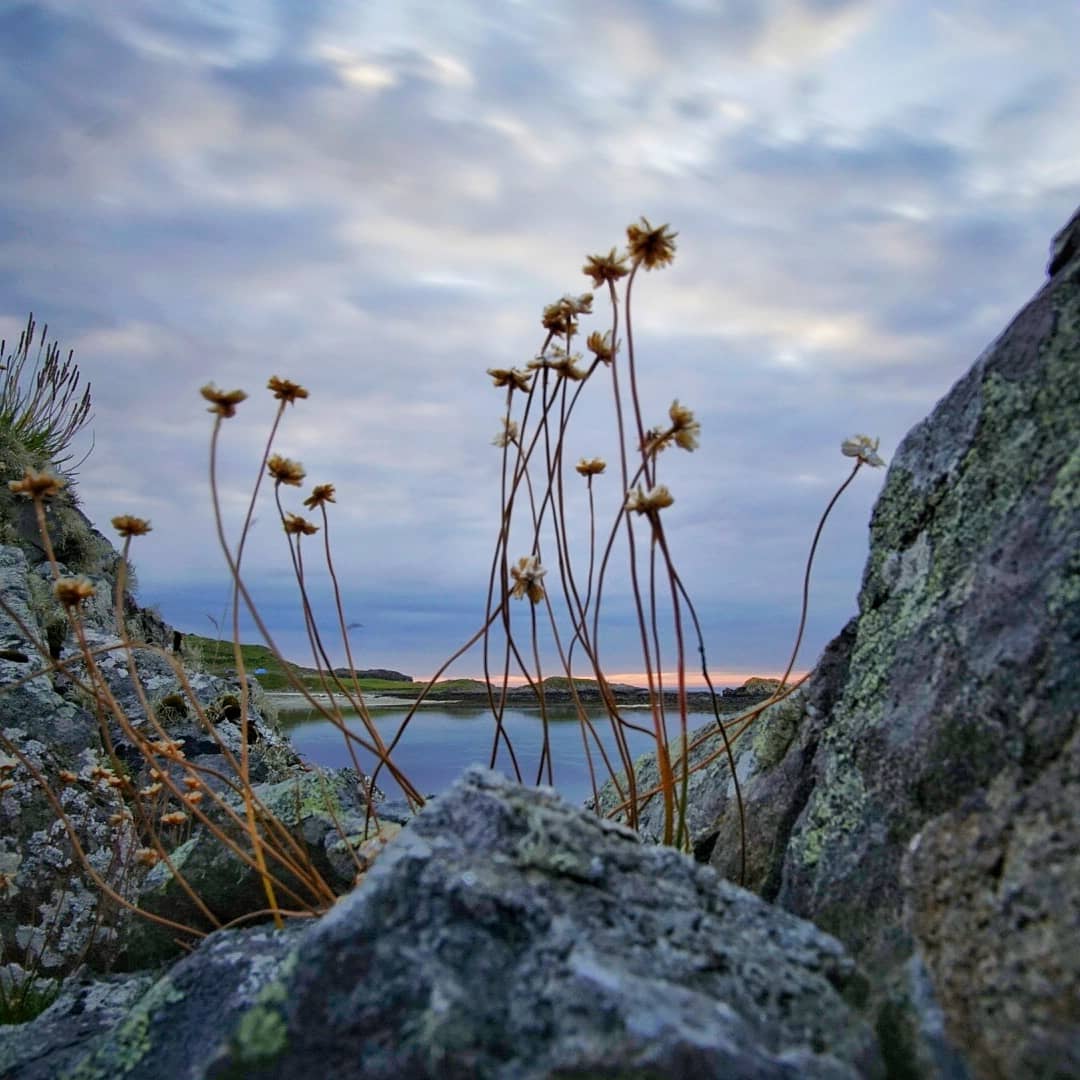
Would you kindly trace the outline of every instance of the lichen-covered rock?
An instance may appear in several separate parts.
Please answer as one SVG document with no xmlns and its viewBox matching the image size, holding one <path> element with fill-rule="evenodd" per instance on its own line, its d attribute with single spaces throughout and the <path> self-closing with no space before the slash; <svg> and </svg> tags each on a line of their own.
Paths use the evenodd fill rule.
<svg viewBox="0 0 1080 1080">
<path fill-rule="evenodd" d="M 93 873 L 124 901 L 134 902 L 146 870 L 139 851 L 151 842 L 145 814 L 161 815 L 171 808 L 161 799 L 133 809 L 133 793 L 156 783 L 151 771 L 168 772 L 179 786 L 196 766 L 204 792 L 225 790 L 235 775 L 244 724 L 250 746 L 248 775 L 253 782 L 272 783 L 297 772 L 301 759 L 258 708 L 258 688 L 253 685 L 245 718 L 236 684 L 207 674 L 186 673 L 186 689 L 170 655 L 159 646 L 126 648 L 120 638 L 113 604 L 118 555 L 74 506 L 60 503 L 48 512 L 49 521 L 68 537 L 61 549 L 71 558 L 83 552 L 78 567 L 96 587 L 96 594 L 80 607 L 84 643 L 95 655 L 93 676 L 88 675 L 78 639 L 52 591 L 53 569 L 28 539 L 30 526 L 21 503 L 0 500 L 0 535 L 14 535 L 19 544 L 0 546 L 0 842 L 0 957 L 48 977 L 63 977 L 84 963 L 108 968 L 130 952 L 121 945 L 129 926 L 138 927 L 123 904 L 102 895 Z M 147 761 L 144 740 L 173 739 L 185 756 Z M 123 613 L 128 629 L 140 619 L 129 597 Z M 147 625 L 161 640 L 172 636 L 152 618 Z"/>
<path fill-rule="evenodd" d="M 287 832 L 287 836 L 260 826 L 260 834 L 267 839 L 265 860 L 276 881 L 276 898 L 288 910 L 322 910 L 350 888 L 366 866 L 372 849 L 363 847 L 397 832 L 401 825 L 367 819 L 361 786 L 353 769 L 342 769 L 325 773 L 303 772 L 273 784 L 257 784 L 252 787 L 253 800 Z M 144 879 L 137 900 L 139 908 L 204 933 L 237 920 L 269 921 L 268 901 L 249 837 L 242 825 L 246 820 L 243 800 L 231 793 L 226 800 L 231 816 L 222 807 L 209 807 L 209 817 L 235 847 L 230 847 L 201 824 L 196 826 L 190 838 L 169 854 L 172 868 L 162 860 Z M 176 931 L 141 918 L 131 925 L 125 937 L 121 966 L 136 969 L 164 962 L 180 954 L 183 938 Z M 187 888 L 191 888 L 202 903 L 197 906 Z M 204 907 L 215 917 L 217 923 L 208 922 Z M 274 858 L 275 851 L 289 860 L 287 864 Z"/>
<path fill-rule="evenodd" d="M 964 1046 L 977 1075 L 1013 1077 L 1080 1076 L 1080 858 L 1080 830 L 1075 823 L 1080 802 L 1080 735 L 1077 731 L 1056 759 L 1028 783 L 1017 768 L 1004 770 L 986 790 L 968 798 L 958 808 L 934 819 L 912 840 L 905 865 L 905 889 L 911 929 L 955 1039 Z"/>
<path fill-rule="evenodd" d="M 904 1014 L 908 960 L 918 949 L 945 1015 L 947 1031 L 984 1076 L 1053 1075 L 1052 1064 L 1080 1046 L 1076 969 L 1058 959 L 1076 952 L 1075 872 L 1080 835 L 1075 768 L 1069 757 L 1080 719 L 1080 250 L 1067 238 L 1059 243 L 1052 279 L 897 451 L 872 519 L 870 552 L 846 680 L 822 731 L 812 767 L 813 790 L 791 834 L 783 864 L 780 903 L 843 939 L 878 980 L 896 1061 L 913 1071 L 932 1068 L 913 1041 L 916 1021 Z M 915 834 L 906 886 L 900 864 Z"/>
<path fill-rule="evenodd" d="M 76 755 L 49 746 L 16 727 L 2 727 L 2 733 L 14 754 L 0 754 L 0 774 L 5 784 L 0 796 L 0 953 L 7 962 L 16 961 L 44 978 L 65 976 L 85 961 L 105 966 L 117 953 L 117 937 L 126 919 L 122 910 L 101 896 L 72 845 L 72 834 L 98 877 L 129 902 L 135 899 L 138 875 L 132 873 L 133 852 L 139 846 L 130 817 L 114 818 L 123 805 L 115 789 L 91 777 L 96 758 L 90 749 Z M 33 774 L 45 778 L 69 822 L 64 825 Z"/>
<path fill-rule="evenodd" d="M 8 1080 L 55 1080 L 80 1059 L 85 1058 L 98 1039 L 125 1019 L 131 1009 L 155 982 L 156 976 L 141 974 L 105 978 L 75 977 L 65 983 L 56 1000 L 34 1022 L 0 1028 L 0 1076 Z"/>
<path fill-rule="evenodd" d="M 883 1076 L 873 1034 L 844 999 L 858 988 L 853 964 L 837 941 L 721 879 L 676 851 L 641 844 L 635 835 L 541 791 L 521 788 L 477 769 L 432 803 L 395 838 L 357 888 L 322 919 L 276 934 L 263 930 L 219 932 L 170 970 L 106 1037 L 95 1037 L 77 1063 L 53 1075 L 89 1080 L 158 1078 L 162 1072 L 193 1078 L 399 1077 L 710 1076 L 792 1080 Z"/>
</svg>

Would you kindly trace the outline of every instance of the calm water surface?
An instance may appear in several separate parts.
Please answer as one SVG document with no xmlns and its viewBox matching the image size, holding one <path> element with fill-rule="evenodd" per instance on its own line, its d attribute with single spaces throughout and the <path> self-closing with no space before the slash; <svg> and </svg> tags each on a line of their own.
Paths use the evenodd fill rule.
<svg viewBox="0 0 1080 1080">
<path fill-rule="evenodd" d="M 393 755 L 397 764 L 422 794 L 435 794 L 445 789 L 471 764 L 489 765 L 495 723 L 489 711 L 474 707 L 422 706 L 415 714 Z M 580 724 L 572 710 L 549 710 L 549 733 L 555 786 L 567 800 L 579 803 L 592 796 Z M 314 765 L 334 768 L 352 765 L 342 734 L 317 712 L 282 712 L 279 720 L 299 753 Z M 543 726 L 537 709 L 507 709 L 503 719 L 526 783 L 535 783 L 543 744 Z M 407 713 L 405 709 L 372 709 L 377 728 L 387 741 L 392 738 Z M 613 761 L 617 762 L 609 722 L 603 713 L 590 717 Z M 632 731 L 627 733 L 631 752 L 634 757 L 653 748 L 651 736 Z M 495 767 L 510 777 L 514 772 L 503 743 Z M 384 769 L 378 783 L 390 798 L 401 794 Z M 650 723 L 648 710 L 628 710 L 627 719 L 645 727 Z M 590 743 L 599 784 L 607 775 L 594 743 Z M 350 729 L 362 734 L 363 728 L 355 714 L 345 714 Z M 709 714 L 701 713 L 690 716 L 691 728 L 704 723 Z M 669 718 L 669 731 L 673 737 L 678 729 L 678 717 Z M 371 764 L 360 757 L 363 768 Z"/>
</svg>

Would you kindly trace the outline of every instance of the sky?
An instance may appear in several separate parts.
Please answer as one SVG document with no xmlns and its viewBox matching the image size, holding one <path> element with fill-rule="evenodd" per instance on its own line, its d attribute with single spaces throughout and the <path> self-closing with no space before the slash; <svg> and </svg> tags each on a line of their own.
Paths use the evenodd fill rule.
<svg viewBox="0 0 1080 1080">
<path fill-rule="evenodd" d="M 526 365 L 542 345 L 541 309 L 560 295 L 585 291 L 584 257 L 625 244 L 625 227 L 643 215 L 678 232 L 676 261 L 634 284 L 634 341 L 647 424 L 678 397 L 701 421 L 700 449 L 665 453 L 660 472 L 676 501 L 663 515 L 676 563 L 702 619 L 710 668 L 727 682 L 784 668 L 798 622 L 803 563 L 819 514 L 850 468 L 838 444 L 856 431 L 879 437 L 885 459 L 1043 283 L 1049 240 L 1080 203 L 1080 7 L 1073 1 L 796 0 L 529 2 L 522 0 L 233 0 L 0 1 L 0 333 L 12 340 L 31 311 L 76 359 L 93 388 L 94 422 L 78 443 L 81 505 L 103 533 L 116 513 L 148 517 L 154 530 L 132 547 L 141 598 L 181 630 L 213 635 L 226 618 L 229 580 L 213 528 L 207 469 L 212 422 L 198 389 L 209 381 L 250 395 L 220 434 L 220 497 L 234 542 L 276 405 L 264 385 L 275 374 L 304 384 L 311 396 L 288 411 L 274 449 L 304 464 L 309 482 L 336 485 L 330 536 L 357 662 L 427 676 L 481 625 L 499 518 L 500 451 L 492 446 L 505 400 L 484 369 Z M 807 669 L 855 610 L 872 509 L 885 472 L 863 469 L 829 520 L 815 567 L 807 632 L 798 667 Z M 265 488 L 243 560 L 245 577 L 281 650 L 306 662 L 302 617 L 283 534 Z M 612 674 L 642 670 L 625 574 L 607 584 L 602 660 Z M 608 386 L 590 383 L 567 454 L 614 457 Z M 335 661 L 341 660 L 317 542 L 307 548 L 310 591 Z M 597 478 L 598 499 L 609 519 L 623 497 L 613 475 Z M 572 496 L 576 545 L 582 543 L 581 488 Z M 480 670 L 475 651 L 451 668 L 463 676 Z M 585 330 L 609 325 L 600 303 Z"/>
</svg>

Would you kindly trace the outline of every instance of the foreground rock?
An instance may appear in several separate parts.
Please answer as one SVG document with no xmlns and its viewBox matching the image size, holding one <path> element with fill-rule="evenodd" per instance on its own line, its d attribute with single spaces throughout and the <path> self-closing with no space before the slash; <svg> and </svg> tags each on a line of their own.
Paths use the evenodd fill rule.
<svg viewBox="0 0 1080 1080">
<path fill-rule="evenodd" d="M 542 1077 L 561 1075 L 835 1078 L 882 1075 L 873 1034 L 844 999 L 859 987 L 853 964 L 837 941 L 735 887 L 670 849 L 642 845 L 636 836 L 540 791 L 521 788 L 477 769 L 433 803 L 396 837 L 357 889 L 320 920 L 276 934 L 266 929 L 220 932 L 162 977 L 108 1034 L 90 1035 L 79 1058 L 47 1043 L 64 999 L 23 1031 L 18 1046 L 28 1047 L 27 1030 L 41 1033 L 35 1057 L 3 1061 L 20 1080 L 68 1075 L 157 1079 L 165 1062 L 171 1075 L 191 1077 Z M 69 1072 L 53 1071 L 54 1055 L 63 1052 Z"/>
</svg>

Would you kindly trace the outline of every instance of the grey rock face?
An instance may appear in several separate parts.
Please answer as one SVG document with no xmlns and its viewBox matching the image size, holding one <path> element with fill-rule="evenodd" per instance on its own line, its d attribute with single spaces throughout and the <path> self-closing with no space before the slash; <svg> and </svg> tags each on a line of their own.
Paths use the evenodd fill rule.
<svg viewBox="0 0 1080 1080">
<path fill-rule="evenodd" d="M 172 1075 L 221 1078 L 378 1077 L 722 1076 L 736 1078 L 834 1078 L 882 1075 L 873 1034 L 843 998 L 858 988 L 852 962 L 836 941 L 671 850 L 642 845 L 636 836 L 541 791 L 521 788 L 476 769 L 423 811 L 385 850 L 359 887 L 320 920 L 279 933 L 221 931 L 172 968 L 109 1035 L 94 1042 L 68 1075 L 89 1078 L 122 1074 L 131 1079 L 158 1077 L 165 1060 Z"/>
<path fill-rule="evenodd" d="M 1059 1076 L 1080 1074 L 1080 785 L 1076 760 L 1080 702 L 1080 212 L 1054 239 L 1048 284 L 898 449 L 876 508 L 857 617 L 829 647 L 804 691 L 802 715 L 790 718 L 794 734 L 783 756 L 757 754 L 753 727 L 736 753 L 748 825 L 748 886 L 841 938 L 872 978 L 873 1006 L 890 1068 L 896 1076 Z M 739 832 L 727 766 L 720 760 L 695 788 L 695 841 L 715 838 L 710 862 L 730 879 L 740 875 Z"/>
<path fill-rule="evenodd" d="M 206 788 L 222 790 L 233 771 L 226 752 L 238 757 L 241 741 L 240 710 L 236 685 L 210 675 L 188 673 L 192 696 L 215 722 L 217 739 L 212 738 L 191 701 L 177 698 L 182 684 L 167 655 L 154 648 L 117 649 L 116 616 L 111 604 L 116 579 L 86 567 L 98 593 L 81 610 L 87 646 L 95 651 L 100 684 L 88 678 L 66 616 L 53 596 L 49 564 L 31 565 L 23 545 L 0 546 L 0 731 L 5 739 L 0 758 L 0 961 L 22 964 L 46 978 L 65 976 L 84 963 L 106 968 L 137 954 L 122 944 L 130 926 L 142 928 L 142 920 L 132 922 L 124 907 L 102 897 L 72 844 L 72 832 L 93 870 L 128 903 L 137 899 L 146 868 L 137 862 L 137 851 L 148 841 L 138 833 L 122 796 L 94 772 L 97 767 L 115 768 L 138 789 L 151 782 L 150 767 L 135 741 L 160 737 L 147 716 L 148 703 L 167 736 L 182 746 L 187 761 L 208 770 Z M 254 782 L 271 783 L 296 773 L 299 760 L 287 739 L 277 734 L 252 701 L 246 720 L 251 747 L 249 775 Z M 115 568 L 116 554 L 75 508 L 66 509 L 69 537 L 81 536 L 85 542 L 67 546 L 94 553 L 94 565 Z M 88 687 L 104 684 L 112 704 L 100 710 L 118 761 L 108 759 Z M 33 774 L 47 782 L 67 818 L 68 830 Z M 157 761 L 180 784 L 184 765 Z M 64 672 L 49 670 L 50 657 L 73 662 Z M 170 936 L 168 956 L 179 948 Z"/>
<path fill-rule="evenodd" d="M 98 1039 L 123 1021 L 131 1009 L 154 983 L 156 978 L 146 973 L 132 976 L 117 976 L 106 979 L 72 978 L 65 983 L 57 1000 L 32 1023 L 0 1028 L 0 1077 L 17 1077 L 21 1080 L 53 1080 L 86 1055 Z"/>
<path fill-rule="evenodd" d="M 997 1053 L 1010 1041 L 1018 1062 L 1038 1057 L 1050 997 L 1072 994 L 1073 1007 L 1055 1013 L 1059 1038 L 1075 1046 L 1080 1038 L 1075 972 L 1059 981 L 1050 969 L 1005 991 L 995 976 L 1001 956 L 1006 968 L 1048 952 L 1075 953 L 1076 908 L 1068 874 L 1042 883 L 1041 858 L 1066 864 L 1080 843 L 1075 780 L 1066 760 L 1080 721 L 1080 273 L 1080 251 L 1073 251 L 1046 286 L 898 450 L 875 511 L 848 676 L 815 755 L 813 791 L 788 843 L 779 902 L 842 938 L 874 971 L 894 971 L 919 943 L 951 1033 L 968 1052 L 1007 1075 L 1017 1075 Z M 1017 910 L 1009 928 L 1003 923 L 1007 891 L 1018 882 L 970 847 L 958 868 L 960 832 L 994 846 L 1008 798 L 1027 823 L 1017 858 L 1032 874 L 1024 889 L 1038 894 L 1045 911 L 1040 954 Z M 901 881 L 900 864 L 911 839 L 926 826 L 931 830 L 910 855 L 910 882 L 937 882 L 937 902 Z M 1001 1006 L 996 1035 L 977 1034 L 972 1002 L 983 997 Z M 953 948 L 966 954 L 971 979 L 957 998 Z M 1060 823 L 1030 810 L 1054 800 L 1073 808 Z M 942 883 L 969 880 L 942 903 Z M 971 935 L 962 946 L 952 937 L 962 926 Z"/>
<path fill-rule="evenodd" d="M 351 768 L 323 774 L 308 772 L 274 784 L 253 785 L 253 796 L 288 833 L 291 843 L 279 839 L 272 847 L 291 857 L 296 869 L 290 870 L 268 856 L 269 867 L 279 882 L 277 893 L 281 904 L 288 909 L 323 908 L 348 889 L 381 845 L 375 837 L 394 835 L 400 826 L 383 821 L 368 822 L 360 786 Z M 169 855 L 174 867 L 218 921 L 211 925 L 165 862 L 158 863 L 142 882 L 137 901 L 139 907 L 204 933 L 238 919 L 249 920 L 268 905 L 262 881 L 256 867 L 199 825 L 190 838 Z M 177 932 L 140 918 L 128 927 L 121 965 L 135 969 L 151 966 L 176 957 L 181 952 Z M 251 840 L 235 822 L 244 820 L 243 801 L 233 794 L 227 800 L 234 813 L 231 819 L 219 808 L 209 811 L 214 824 L 250 858 Z M 258 921 L 268 921 L 271 915 L 263 914 Z"/>
</svg>

